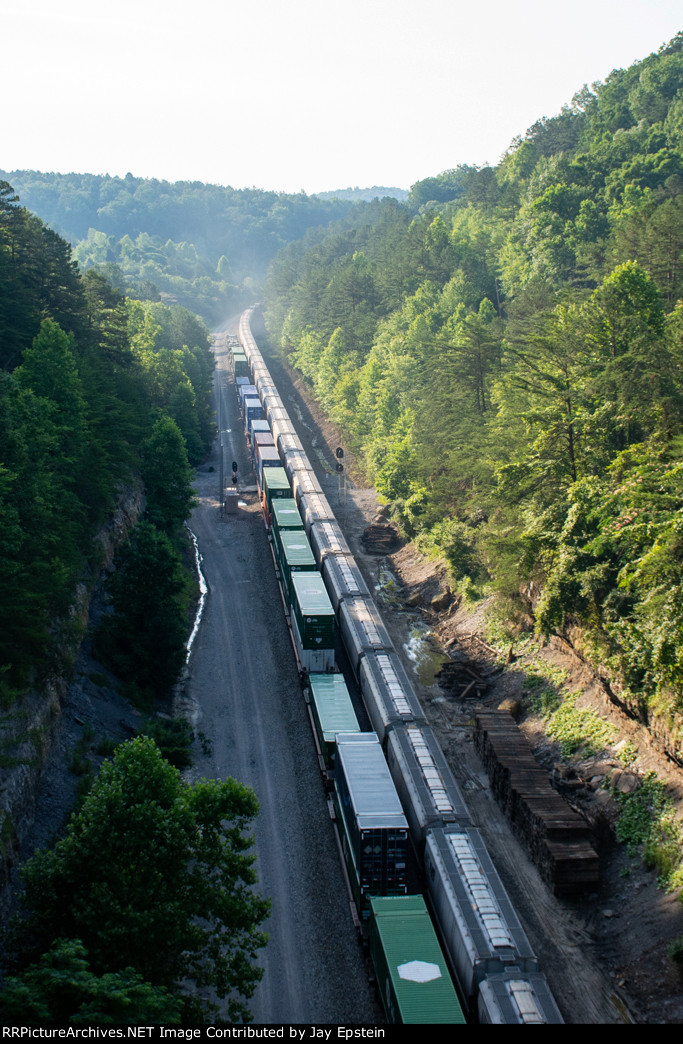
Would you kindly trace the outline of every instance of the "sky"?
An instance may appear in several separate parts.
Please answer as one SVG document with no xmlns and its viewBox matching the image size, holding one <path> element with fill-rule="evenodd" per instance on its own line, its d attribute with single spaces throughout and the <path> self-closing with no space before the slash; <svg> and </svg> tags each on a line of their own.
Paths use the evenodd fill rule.
<svg viewBox="0 0 683 1044">
<path fill-rule="evenodd" d="M 408 187 L 418 180 L 462 164 L 496 164 L 514 139 L 540 118 L 554 116 L 583 85 L 605 80 L 611 71 L 646 57 L 683 29 L 682 0 L 522 0 L 412 0 L 168 0 L 23 0 L 1 14 L 3 113 L 0 135 L 0 170 L 24 169 L 149 177 L 308 193 L 358 186 Z"/>
</svg>

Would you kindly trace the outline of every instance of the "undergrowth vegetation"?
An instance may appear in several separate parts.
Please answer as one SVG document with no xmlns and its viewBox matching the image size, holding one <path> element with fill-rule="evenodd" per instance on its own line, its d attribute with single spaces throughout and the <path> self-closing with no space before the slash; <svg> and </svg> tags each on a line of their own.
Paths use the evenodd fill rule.
<svg viewBox="0 0 683 1044">
<path fill-rule="evenodd" d="M 543 719 L 546 734 L 559 744 L 561 757 L 567 759 L 593 759 L 601 756 L 615 758 L 626 768 L 635 765 L 638 753 L 636 746 L 630 741 L 615 742 L 618 736 L 615 727 L 589 707 L 579 705 L 581 693 L 567 690 L 569 671 L 538 659 L 532 659 L 523 669 L 523 700 L 526 711 Z M 675 805 L 664 783 L 652 771 L 642 777 L 642 783 L 630 793 L 622 793 L 613 784 L 610 788 L 619 810 L 616 826 L 616 839 L 627 846 L 631 858 L 640 858 L 646 867 L 656 873 L 660 886 L 668 890 L 683 889 L 683 826 L 676 815 Z"/>
</svg>

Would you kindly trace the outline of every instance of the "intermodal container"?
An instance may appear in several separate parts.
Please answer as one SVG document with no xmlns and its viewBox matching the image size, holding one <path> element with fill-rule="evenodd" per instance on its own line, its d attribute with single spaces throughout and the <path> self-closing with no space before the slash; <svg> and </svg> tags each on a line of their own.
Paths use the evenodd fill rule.
<svg viewBox="0 0 683 1044">
<path fill-rule="evenodd" d="M 465 1018 L 424 900 L 421 895 L 371 898 L 370 951 L 376 974 L 378 991 L 389 1022 L 395 1024 L 465 1024 Z"/>
<path fill-rule="evenodd" d="M 273 501 L 272 520 L 272 531 L 274 552 L 276 560 L 279 566 L 281 552 L 280 532 L 285 531 L 303 531 L 303 522 L 299 511 L 293 498 L 284 498 Z"/>
<path fill-rule="evenodd" d="M 303 667 L 307 671 L 328 671 L 334 667 L 335 622 L 334 611 L 330 602 L 321 576 L 317 571 L 293 572 L 291 576 L 292 596 L 292 606 L 291 621 L 295 644 Z"/>
<path fill-rule="evenodd" d="M 240 404 L 240 408 L 244 410 L 244 401 L 246 397 L 254 398 L 258 398 L 258 393 L 256 387 L 252 384 L 247 383 L 238 385 L 238 392 Z"/>
<path fill-rule="evenodd" d="M 240 351 L 234 351 L 232 360 L 234 376 L 235 378 L 242 377 L 250 377 L 248 362 L 245 353 Z"/>
<path fill-rule="evenodd" d="M 304 572 L 309 573 L 316 570 L 316 564 L 303 528 L 296 530 L 283 530 L 280 534 L 280 548 L 279 565 L 286 606 L 291 606 L 293 598 L 292 583 L 293 575 Z"/>
<path fill-rule="evenodd" d="M 272 515 L 272 503 L 274 499 L 281 498 L 291 498 L 292 494 L 290 484 L 284 468 L 267 468 L 264 475 L 262 488 L 265 496 L 265 503 L 269 513 Z"/>
<path fill-rule="evenodd" d="M 259 432 L 254 432 L 252 439 L 252 461 L 255 467 L 259 448 L 267 446 L 274 448 L 274 442 L 272 434 L 268 431 L 261 431 Z"/>
<path fill-rule="evenodd" d="M 247 431 L 250 421 L 263 418 L 263 410 L 259 399 L 255 396 L 247 397 L 243 400 L 243 411 L 245 428 Z"/>
<path fill-rule="evenodd" d="M 263 490 L 264 478 L 264 472 L 270 469 L 281 467 L 281 462 L 278 451 L 274 445 L 267 445 L 259 448 L 256 454 L 255 461 L 255 466 L 259 486 Z"/>
<path fill-rule="evenodd" d="M 248 433 L 252 441 L 254 436 L 257 432 L 272 434 L 270 428 L 268 421 L 265 419 L 250 419 L 248 427 Z"/>
<path fill-rule="evenodd" d="M 370 913 L 369 900 L 371 896 L 407 894 L 408 826 L 379 741 L 374 732 L 337 734 L 335 781 L 335 804 L 340 822 L 342 845 L 357 906 L 362 918 L 367 919 Z"/>
<path fill-rule="evenodd" d="M 338 673 L 325 674 L 311 673 L 309 677 L 310 706 L 321 752 L 327 769 L 334 769 L 336 749 L 336 733 L 352 733 L 361 731 L 343 675 Z"/>
</svg>

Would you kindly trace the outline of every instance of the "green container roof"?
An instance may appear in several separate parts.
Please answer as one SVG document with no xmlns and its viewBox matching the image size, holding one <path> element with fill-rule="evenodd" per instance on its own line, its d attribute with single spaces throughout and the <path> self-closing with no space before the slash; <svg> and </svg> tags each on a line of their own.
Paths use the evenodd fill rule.
<svg viewBox="0 0 683 1044">
<path fill-rule="evenodd" d="M 264 469 L 264 482 L 266 487 L 270 490 L 290 488 L 287 474 L 284 468 L 273 467 Z"/>
<path fill-rule="evenodd" d="M 303 529 L 299 530 L 285 530 L 279 533 L 283 556 L 289 566 L 303 566 L 315 568 L 316 564 L 310 545 Z"/>
<path fill-rule="evenodd" d="M 334 612 L 322 578 L 318 572 L 304 572 L 292 574 L 292 579 L 297 601 L 303 616 L 314 616 L 329 615 L 334 617 Z"/>
<path fill-rule="evenodd" d="M 295 500 L 292 498 L 280 498 L 273 506 L 272 514 L 276 523 L 279 528 L 303 528 L 303 521 Z"/>
<path fill-rule="evenodd" d="M 310 673 L 309 683 L 323 734 L 326 742 L 333 742 L 336 734 L 360 731 L 356 715 L 342 674 L 330 674 Z"/>
<path fill-rule="evenodd" d="M 465 1018 L 422 895 L 374 898 L 370 900 L 375 930 L 379 935 L 388 972 L 403 1022 L 415 1024 L 434 1023 L 465 1024 Z"/>
</svg>

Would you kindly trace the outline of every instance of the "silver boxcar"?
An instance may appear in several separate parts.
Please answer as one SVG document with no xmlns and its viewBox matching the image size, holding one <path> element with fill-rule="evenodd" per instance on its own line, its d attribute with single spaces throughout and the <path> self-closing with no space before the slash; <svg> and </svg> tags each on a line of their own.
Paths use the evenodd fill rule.
<svg viewBox="0 0 683 1044">
<path fill-rule="evenodd" d="M 298 500 L 301 513 L 307 534 L 308 535 L 313 524 L 319 521 L 334 521 L 335 517 L 331 507 L 327 499 L 322 492 L 307 492 L 301 494 Z"/>
<path fill-rule="evenodd" d="M 323 491 L 313 470 L 309 468 L 305 470 L 300 470 L 295 473 L 291 480 L 292 492 L 299 505 L 303 495 L 307 495 L 313 493 L 322 495 Z"/>
<path fill-rule="evenodd" d="M 337 522 L 333 520 L 321 520 L 310 526 L 309 537 L 314 554 L 320 568 L 325 557 L 329 555 L 340 554 L 351 555 L 350 549 Z"/>
<path fill-rule="evenodd" d="M 301 453 L 305 453 L 304 448 L 294 430 L 285 430 L 283 429 L 278 432 L 277 439 L 277 445 L 285 460 L 287 452 L 295 450 Z M 309 463 L 306 467 L 310 467 Z"/>
<path fill-rule="evenodd" d="M 426 718 L 398 656 L 395 652 L 370 652 L 362 657 L 360 664 L 360 687 L 368 714 L 381 743 L 385 742 L 389 730 L 395 723 L 412 721 L 426 723 Z"/>
<path fill-rule="evenodd" d="M 431 727 L 427 725 L 411 723 L 406 725 L 396 724 L 389 733 L 386 748 L 387 762 L 408 820 L 415 849 L 421 854 L 429 827 L 453 825 L 471 826 L 471 818 L 463 796 Z"/>
<path fill-rule="evenodd" d="M 369 652 L 393 651 L 394 646 L 371 597 L 357 597 L 344 600 L 338 606 L 339 625 L 342 638 L 352 668 L 357 678 L 359 677 L 361 658 Z"/>
<path fill-rule="evenodd" d="M 321 572 L 324 578 L 329 595 L 336 612 L 338 612 L 340 603 L 350 598 L 371 598 L 371 595 L 360 570 L 352 555 L 337 554 L 328 556 L 324 558 Z"/>
<path fill-rule="evenodd" d="M 283 460 L 283 464 L 289 476 L 291 481 L 295 473 L 302 470 L 309 470 L 311 466 L 305 451 L 301 449 L 290 448 L 286 450 L 281 450 L 281 455 Z M 282 433 L 278 429 L 275 433 L 278 444 Z"/>
<path fill-rule="evenodd" d="M 524 975 L 516 971 L 509 971 L 502 974 L 487 977 L 479 986 L 478 1007 L 479 1020 L 481 1024 L 528 1025 L 563 1024 L 564 1021 L 544 975 L 540 973 L 531 973 Z"/>
<path fill-rule="evenodd" d="M 479 831 L 474 828 L 444 830 L 439 827 L 428 832 L 424 852 L 425 877 L 428 891 L 442 934 L 445 947 L 464 996 L 472 1003 L 479 985 L 486 977 L 512 969 L 525 973 L 538 971 L 538 961 L 487 851 Z"/>
</svg>

